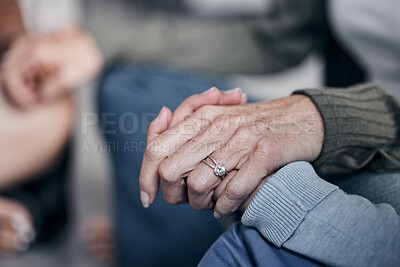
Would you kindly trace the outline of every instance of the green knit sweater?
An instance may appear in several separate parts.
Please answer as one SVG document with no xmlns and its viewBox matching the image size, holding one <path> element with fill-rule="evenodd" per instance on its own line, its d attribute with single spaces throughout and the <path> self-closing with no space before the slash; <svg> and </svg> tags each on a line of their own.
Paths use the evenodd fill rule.
<svg viewBox="0 0 400 267">
<path fill-rule="evenodd" d="M 306 95 L 312 99 L 321 113 L 325 127 L 325 138 L 323 148 L 319 157 L 313 164 L 315 169 L 321 174 L 344 173 L 351 173 L 362 169 L 377 172 L 389 172 L 400 171 L 400 102 L 379 87 L 371 84 L 363 84 L 343 89 L 336 88 L 299 90 L 294 93 Z"/>
</svg>

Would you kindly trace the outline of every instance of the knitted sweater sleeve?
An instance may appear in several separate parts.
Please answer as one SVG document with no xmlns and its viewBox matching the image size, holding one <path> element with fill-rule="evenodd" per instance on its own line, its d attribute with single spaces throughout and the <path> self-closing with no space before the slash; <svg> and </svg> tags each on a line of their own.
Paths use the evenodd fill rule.
<svg viewBox="0 0 400 267">
<path fill-rule="evenodd" d="M 322 116 L 325 127 L 325 138 L 323 148 L 319 158 L 312 164 L 318 173 L 349 173 L 364 169 L 380 173 L 400 171 L 400 101 L 377 86 L 370 84 L 362 84 L 344 89 L 338 89 L 316 90 L 312 89 L 295 91 L 295 94 L 301 94 L 309 96 L 317 106 Z"/>
</svg>

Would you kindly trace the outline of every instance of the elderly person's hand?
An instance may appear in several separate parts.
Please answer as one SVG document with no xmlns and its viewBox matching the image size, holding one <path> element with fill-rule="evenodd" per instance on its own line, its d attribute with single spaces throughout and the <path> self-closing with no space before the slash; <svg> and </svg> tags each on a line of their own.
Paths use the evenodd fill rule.
<svg viewBox="0 0 400 267">
<path fill-rule="evenodd" d="M 8 254 L 12 253 L 26 250 L 35 237 L 35 232 L 34 230 L 31 216 L 28 211 L 24 206 L 17 202 L 1 197 L 0 198 L 0 253 L 4 254 Z"/>
<path fill-rule="evenodd" d="M 25 36 L 21 37 L 14 42 L 10 49 L 4 57 L 0 75 L 0 81 L 11 101 L 19 107 L 27 108 L 41 101 L 47 101 L 66 93 L 70 90 L 74 89 L 83 83 L 88 81 L 98 73 L 103 64 L 103 58 L 94 40 L 77 25 L 70 25 L 50 35 L 41 37 L 29 37 Z"/>
<path fill-rule="evenodd" d="M 140 178 L 142 202 L 146 207 L 155 201 L 160 178 L 163 193 L 165 200 L 172 204 L 184 203 L 188 200 L 195 209 L 210 209 L 215 208 L 215 214 L 217 218 L 226 216 L 237 210 L 265 182 L 267 177 L 281 167 L 289 163 L 300 160 L 312 162 L 319 156 L 324 138 L 324 127 L 320 113 L 312 101 L 307 97 L 300 94 L 264 103 L 228 106 L 204 106 L 196 111 L 182 122 L 164 132 L 160 135 L 150 138 L 144 157 Z M 224 177 L 217 176 L 211 168 L 219 162 L 224 165 L 228 174 Z M 208 164 L 204 163 L 204 158 Z"/>
<path fill-rule="evenodd" d="M 247 103 L 247 94 L 243 93 L 241 89 L 237 88 L 226 91 L 221 91 L 215 87 L 214 86 L 201 94 L 190 96 L 177 108 L 173 114 L 167 107 L 163 107 L 156 119 L 152 122 L 148 130 L 147 142 L 149 142 L 159 135 L 164 132 L 169 128 L 173 127 L 184 120 L 186 118 L 191 115 L 197 110 L 202 107 L 208 105 L 234 105 L 243 104 Z"/>
</svg>

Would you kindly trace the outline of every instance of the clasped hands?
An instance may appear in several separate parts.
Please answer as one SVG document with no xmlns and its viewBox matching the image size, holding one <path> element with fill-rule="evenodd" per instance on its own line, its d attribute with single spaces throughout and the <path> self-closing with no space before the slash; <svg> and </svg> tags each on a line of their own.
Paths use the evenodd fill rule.
<svg viewBox="0 0 400 267">
<path fill-rule="evenodd" d="M 0 73 L 0 85 L 11 102 L 18 107 L 26 109 L 34 106 L 37 104 L 50 101 L 67 94 L 82 84 L 94 78 L 101 69 L 103 65 L 103 57 L 94 39 L 76 24 L 71 24 L 63 27 L 51 34 L 43 36 L 21 36 L 14 41 L 9 49 L 2 59 Z"/>
<path fill-rule="evenodd" d="M 147 207 L 155 201 L 160 183 L 164 199 L 171 204 L 176 204 L 189 202 L 193 208 L 201 210 L 214 209 L 214 217 L 219 218 L 227 217 L 237 210 L 244 210 L 269 177 L 281 167 L 292 162 L 302 160 L 310 162 L 316 160 L 322 149 L 324 138 L 324 125 L 318 109 L 309 97 L 302 95 L 295 95 L 262 103 L 246 104 L 246 98 L 239 89 L 225 93 L 213 88 L 200 95 L 194 95 L 183 102 L 173 114 L 169 109 L 164 107 L 149 127 L 148 136 L 148 144 L 145 152 L 140 177 L 142 206 Z M 217 161 L 227 167 L 228 174 L 222 178 L 215 175 L 212 169 L 202 161 L 210 155 Z"/>
</svg>

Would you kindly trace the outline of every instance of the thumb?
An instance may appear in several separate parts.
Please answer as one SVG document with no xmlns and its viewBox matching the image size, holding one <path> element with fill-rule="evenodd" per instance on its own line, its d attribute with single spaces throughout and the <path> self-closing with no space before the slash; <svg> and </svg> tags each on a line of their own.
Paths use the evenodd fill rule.
<svg viewBox="0 0 400 267">
<path fill-rule="evenodd" d="M 142 164 L 142 169 L 139 180 L 141 190 L 140 195 L 143 206 L 147 208 L 156 198 L 157 196 L 159 184 L 159 178 L 158 171 L 152 168 L 149 168 L 153 171 L 143 173 L 143 169 L 145 168 L 145 163 Z M 160 112 L 158 116 L 151 124 L 149 128 L 147 142 L 149 144 L 155 138 L 167 129 L 172 119 L 172 112 L 167 107 L 163 107 Z"/>
<path fill-rule="evenodd" d="M 147 141 L 149 142 L 166 130 L 167 130 L 172 120 L 172 113 L 170 109 L 164 106 L 161 110 L 159 114 L 156 118 L 150 125 L 148 131 Z"/>
</svg>

